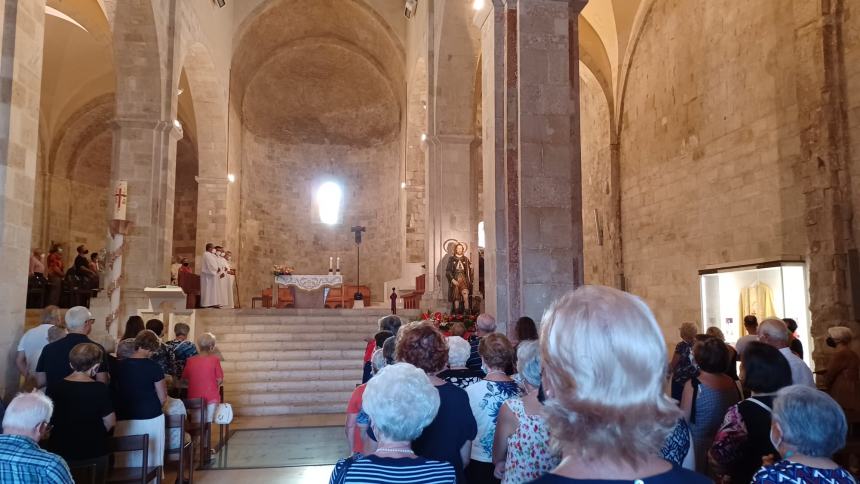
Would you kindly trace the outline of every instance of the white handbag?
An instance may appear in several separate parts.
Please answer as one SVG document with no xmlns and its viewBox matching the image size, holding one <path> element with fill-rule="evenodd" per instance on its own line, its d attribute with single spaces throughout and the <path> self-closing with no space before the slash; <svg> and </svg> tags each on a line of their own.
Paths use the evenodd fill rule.
<svg viewBox="0 0 860 484">
<path fill-rule="evenodd" d="M 226 425 L 231 423 L 233 419 L 233 413 L 232 406 L 228 403 L 220 403 L 216 406 L 214 418 L 214 423 L 221 425 Z"/>
</svg>

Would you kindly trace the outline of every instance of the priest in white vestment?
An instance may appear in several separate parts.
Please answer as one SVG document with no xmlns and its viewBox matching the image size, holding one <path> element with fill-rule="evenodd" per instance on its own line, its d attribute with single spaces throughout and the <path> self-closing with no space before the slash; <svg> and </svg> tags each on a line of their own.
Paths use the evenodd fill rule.
<svg viewBox="0 0 860 484">
<path fill-rule="evenodd" d="M 221 302 L 219 295 L 221 283 L 219 278 L 223 275 L 217 257 L 214 252 L 214 245 L 211 243 L 207 243 L 202 262 L 201 275 L 201 305 L 203 308 L 220 306 Z"/>
<path fill-rule="evenodd" d="M 225 255 L 226 267 L 227 271 L 225 280 L 228 280 L 227 286 L 228 290 L 226 303 L 224 307 L 229 308 L 236 308 L 234 296 L 235 286 L 235 271 L 232 260 L 232 253 L 226 250 Z"/>
</svg>

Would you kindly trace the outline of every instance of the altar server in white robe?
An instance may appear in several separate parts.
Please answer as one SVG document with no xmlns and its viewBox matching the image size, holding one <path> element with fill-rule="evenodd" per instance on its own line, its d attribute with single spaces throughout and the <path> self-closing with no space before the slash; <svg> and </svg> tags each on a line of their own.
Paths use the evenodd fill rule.
<svg viewBox="0 0 860 484">
<path fill-rule="evenodd" d="M 214 253 L 215 249 L 213 243 L 207 243 L 203 257 L 201 272 L 201 306 L 205 308 L 208 307 L 216 307 L 220 306 L 221 302 L 219 295 L 221 285 L 220 280 L 222 275 L 218 258 Z"/>
<path fill-rule="evenodd" d="M 228 282 L 227 286 L 228 290 L 226 303 L 224 307 L 231 308 L 236 308 L 234 296 L 235 286 L 235 271 L 232 260 L 232 253 L 229 251 L 225 251 L 225 257 L 227 271 L 225 278 Z"/>
<path fill-rule="evenodd" d="M 226 275 L 227 275 L 227 266 L 226 261 L 224 258 L 223 246 L 215 246 L 215 253 L 219 270 L 218 289 L 218 299 L 220 308 L 225 308 L 227 303 L 228 283 Z"/>
</svg>

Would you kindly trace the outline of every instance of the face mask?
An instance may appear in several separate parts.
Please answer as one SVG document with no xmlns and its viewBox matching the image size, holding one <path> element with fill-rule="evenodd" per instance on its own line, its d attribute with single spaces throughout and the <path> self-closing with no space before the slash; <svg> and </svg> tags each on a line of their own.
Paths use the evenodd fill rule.
<svg viewBox="0 0 860 484">
<path fill-rule="evenodd" d="M 773 430 L 772 427 L 769 433 L 769 438 L 773 448 L 779 451 L 779 445 L 780 445 L 782 441 L 781 437 L 779 442 L 775 442 L 773 435 Z"/>
<path fill-rule="evenodd" d="M 826 340 L 827 347 L 828 346 L 832 348 L 836 348 L 837 344 L 835 340 L 831 337 L 827 337 Z"/>
</svg>

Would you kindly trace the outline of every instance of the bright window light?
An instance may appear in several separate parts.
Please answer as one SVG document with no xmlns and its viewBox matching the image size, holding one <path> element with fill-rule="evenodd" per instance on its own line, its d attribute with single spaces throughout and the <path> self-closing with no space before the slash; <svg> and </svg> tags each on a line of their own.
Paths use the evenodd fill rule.
<svg viewBox="0 0 860 484">
<path fill-rule="evenodd" d="M 333 225 L 338 223 L 340 219 L 340 210 L 342 198 L 342 189 L 338 184 L 329 181 L 322 184 L 318 189 L 316 195 L 316 199 L 319 211 L 320 222 L 326 224 Z"/>
<path fill-rule="evenodd" d="M 485 232 L 485 226 L 483 221 L 481 221 L 478 225 L 478 247 L 481 248 L 485 248 L 486 239 Z"/>
</svg>

